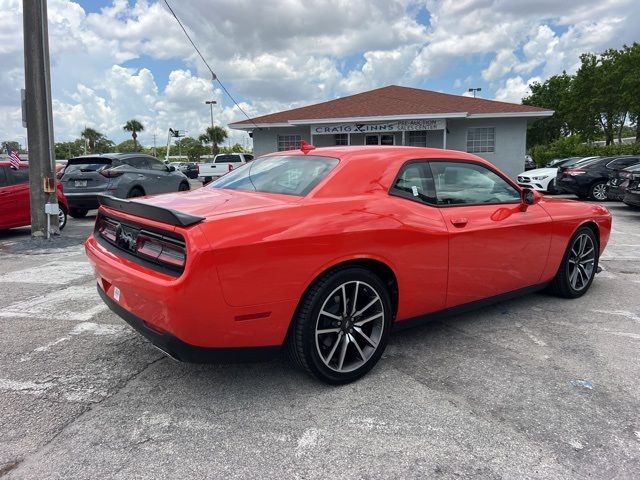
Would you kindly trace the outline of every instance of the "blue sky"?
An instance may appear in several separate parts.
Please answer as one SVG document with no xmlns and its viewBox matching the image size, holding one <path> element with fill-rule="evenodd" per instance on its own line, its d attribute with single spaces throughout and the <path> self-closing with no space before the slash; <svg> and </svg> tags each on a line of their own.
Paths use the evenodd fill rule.
<svg viewBox="0 0 640 480">
<path fill-rule="evenodd" d="M 637 27 L 640 23 L 640 2 L 633 0 L 539 0 L 535 2 L 512 0 L 271 0 L 267 2 L 252 0 L 169 0 L 215 71 L 250 115 L 256 116 L 340 97 L 391 84 L 410 86 L 463 95 L 469 87 L 481 87 L 484 98 L 518 102 L 528 93 L 528 85 L 563 71 L 575 72 L 582 52 L 599 52 L 639 40 Z M 163 3 L 150 0 L 48 0 L 55 139 L 73 140 L 86 125 L 96 128 L 119 142 L 127 137 L 121 126 L 133 117 L 146 124 L 140 140 L 149 145 L 153 135 L 164 136 L 169 126 L 198 134 L 211 122 L 206 99 L 217 99 L 213 121 L 223 126 L 242 118 L 241 112 L 209 77 L 206 70 Z M 19 91 L 23 85 L 21 0 L 0 0 L 5 28 L 0 33 L 0 60 L 4 67 L 0 75 L 0 140 L 25 136 L 20 124 Z M 244 133 L 233 131 L 231 140 L 245 142 Z"/>
</svg>

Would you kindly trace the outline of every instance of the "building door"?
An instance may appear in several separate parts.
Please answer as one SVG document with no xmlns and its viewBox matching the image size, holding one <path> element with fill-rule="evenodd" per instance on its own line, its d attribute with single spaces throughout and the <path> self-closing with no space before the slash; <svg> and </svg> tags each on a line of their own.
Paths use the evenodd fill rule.
<svg viewBox="0 0 640 480">
<path fill-rule="evenodd" d="M 374 134 L 370 135 L 365 135 L 365 145 L 395 145 L 395 136 L 392 134 Z"/>
</svg>

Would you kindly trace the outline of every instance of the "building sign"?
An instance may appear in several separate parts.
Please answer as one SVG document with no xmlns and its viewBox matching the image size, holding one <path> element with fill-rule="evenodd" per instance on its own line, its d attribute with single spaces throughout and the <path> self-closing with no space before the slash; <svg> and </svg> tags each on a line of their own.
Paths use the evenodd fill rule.
<svg viewBox="0 0 640 480">
<path fill-rule="evenodd" d="M 330 125 L 311 125 L 311 133 L 314 135 L 356 133 L 364 133 L 362 134 L 407 131 L 444 130 L 447 122 L 443 119 L 417 119 L 415 120 L 403 120 L 373 124 L 369 123 L 349 123 Z"/>
</svg>

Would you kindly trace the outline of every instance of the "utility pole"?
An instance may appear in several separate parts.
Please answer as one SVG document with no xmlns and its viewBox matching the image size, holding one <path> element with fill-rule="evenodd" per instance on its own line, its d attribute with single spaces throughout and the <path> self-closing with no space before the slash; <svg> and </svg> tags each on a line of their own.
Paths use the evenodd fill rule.
<svg viewBox="0 0 640 480">
<path fill-rule="evenodd" d="M 154 132 L 153 137 L 153 156 L 155 157 L 157 156 L 156 149 L 156 135 Z"/>
<path fill-rule="evenodd" d="M 217 104 L 217 101 L 213 100 L 209 100 L 204 103 L 210 105 L 211 123 L 211 125 L 212 131 L 214 126 L 213 119 L 213 105 Z M 211 150 L 212 156 L 214 153 L 214 144 L 211 138 Z"/>
<path fill-rule="evenodd" d="M 54 171 L 54 143 L 50 79 L 50 62 L 49 57 L 47 4 L 46 0 L 23 0 L 23 15 L 26 105 L 28 139 L 31 218 L 31 233 L 34 238 L 49 237 L 50 233 L 59 234 L 58 217 L 58 208 Z"/>
</svg>

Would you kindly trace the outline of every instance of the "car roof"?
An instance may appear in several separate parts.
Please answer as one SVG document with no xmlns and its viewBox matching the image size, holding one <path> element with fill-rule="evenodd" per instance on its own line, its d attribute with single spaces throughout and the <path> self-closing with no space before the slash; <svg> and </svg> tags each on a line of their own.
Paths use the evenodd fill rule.
<svg viewBox="0 0 640 480">
<path fill-rule="evenodd" d="M 0 159 L 0 166 L 4 167 L 8 166 L 12 166 L 11 165 L 10 161 L 6 159 L 2 159 L 1 161 Z M 23 167 L 28 167 L 29 165 L 30 164 L 26 161 L 21 160 L 20 162 L 20 166 Z"/>
<path fill-rule="evenodd" d="M 429 160 L 472 161 L 492 169 L 497 169 L 491 163 L 475 155 L 465 152 L 433 148 L 400 146 L 333 146 L 314 149 L 305 154 L 310 157 L 326 157 L 339 159 L 339 164 L 323 182 L 310 194 L 310 198 L 329 197 L 350 197 L 371 192 L 380 189 L 388 190 L 396 177 L 401 166 L 411 160 Z M 267 158 L 277 156 L 306 156 L 301 150 L 291 150 L 271 153 L 260 158 Z M 509 182 L 516 186 L 514 182 L 505 175 Z"/>
<path fill-rule="evenodd" d="M 151 155 L 143 153 L 137 153 L 114 153 L 92 154 L 84 155 L 72 158 L 73 160 L 82 159 L 100 158 L 119 159 L 126 159 L 136 157 L 145 157 L 157 159 Z"/>
</svg>

